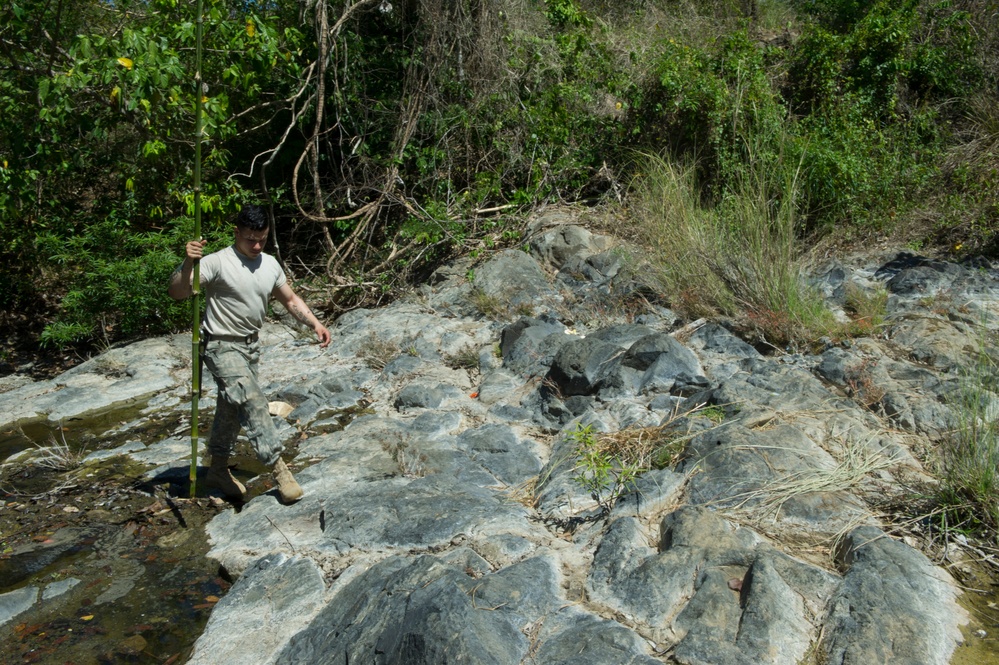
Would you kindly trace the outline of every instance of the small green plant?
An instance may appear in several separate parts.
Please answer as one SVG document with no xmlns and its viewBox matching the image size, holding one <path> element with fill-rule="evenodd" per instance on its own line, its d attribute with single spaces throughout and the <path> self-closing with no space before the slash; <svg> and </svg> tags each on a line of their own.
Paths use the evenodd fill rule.
<svg viewBox="0 0 999 665">
<path fill-rule="evenodd" d="M 578 426 L 567 435 L 576 445 L 575 449 L 579 458 L 574 469 L 579 473 L 574 479 L 579 485 L 589 492 L 592 498 L 600 505 L 604 512 L 609 512 L 618 498 L 631 487 L 639 475 L 646 470 L 635 462 L 626 462 L 603 447 L 592 429 L 592 425 Z"/>
<path fill-rule="evenodd" d="M 725 411 L 722 407 L 715 405 L 707 406 L 699 410 L 698 414 L 716 424 L 720 424 L 725 419 L 726 415 Z"/>
</svg>

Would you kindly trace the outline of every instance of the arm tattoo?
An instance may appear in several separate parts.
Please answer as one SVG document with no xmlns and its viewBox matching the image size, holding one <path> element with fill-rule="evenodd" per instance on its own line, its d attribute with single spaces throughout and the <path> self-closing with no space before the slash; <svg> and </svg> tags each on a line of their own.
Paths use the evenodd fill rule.
<svg viewBox="0 0 999 665">
<path fill-rule="evenodd" d="M 292 313 L 298 320 L 304 324 L 311 324 L 310 319 L 313 315 L 306 305 L 299 306 L 298 304 L 292 306 Z"/>
</svg>

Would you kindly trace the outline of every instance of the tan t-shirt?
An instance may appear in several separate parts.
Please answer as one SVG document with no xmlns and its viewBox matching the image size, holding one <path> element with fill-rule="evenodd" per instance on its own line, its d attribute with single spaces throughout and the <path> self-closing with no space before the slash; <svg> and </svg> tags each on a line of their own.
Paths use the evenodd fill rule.
<svg viewBox="0 0 999 665">
<path fill-rule="evenodd" d="M 200 264 L 200 283 L 206 295 L 206 314 L 204 327 L 209 333 L 217 335 L 245 336 L 258 332 L 262 325 L 266 314 L 268 301 L 275 289 L 285 284 L 287 280 L 282 268 L 272 256 L 262 253 L 255 259 L 251 259 L 237 252 L 234 245 L 202 258 Z"/>
</svg>

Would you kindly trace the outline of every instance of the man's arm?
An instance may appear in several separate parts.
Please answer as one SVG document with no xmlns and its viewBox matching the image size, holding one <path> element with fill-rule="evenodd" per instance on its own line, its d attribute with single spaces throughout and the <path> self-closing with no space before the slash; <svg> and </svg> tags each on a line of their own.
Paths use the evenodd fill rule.
<svg viewBox="0 0 999 665">
<path fill-rule="evenodd" d="M 202 258 L 204 246 L 208 241 L 188 241 L 185 250 L 185 259 L 181 267 L 174 271 L 171 276 L 167 294 L 175 300 L 183 300 L 193 295 L 192 285 L 193 281 L 193 269 L 194 261 Z"/>
<path fill-rule="evenodd" d="M 320 342 L 320 346 L 324 348 L 330 343 L 331 337 L 329 330 L 325 327 L 311 311 L 304 301 L 286 283 L 274 290 L 274 297 L 300 322 L 313 328 Z"/>
</svg>

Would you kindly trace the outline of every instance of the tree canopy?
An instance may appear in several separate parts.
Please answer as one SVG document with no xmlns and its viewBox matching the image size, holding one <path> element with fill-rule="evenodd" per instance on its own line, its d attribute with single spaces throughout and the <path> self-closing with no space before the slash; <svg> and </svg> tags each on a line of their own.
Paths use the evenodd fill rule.
<svg viewBox="0 0 999 665">
<path fill-rule="evenodd" d="M 994 254 L 999 223 L 996 17 L 987 4 L 975 1 L 733 0 L 398 0 L 208 0 L 205 4 L 204 90 L 194 90 L 194 0 L 9 0 L 0 10 L 0 305 L 8 318 L 32 312 L 41 344 L 102 343 L 181 328 L 187 317 L 165 294 L 164 284 L 193 228 L 192 168 L 195 94 L 202 94 L 207 118 L 202 201 L 206 237 L 218 246 L 228 241 L 227 221 L 246 201 L 266 204 L 278 242 L 272 247 L 297 279 L 310 281 L 321 309 L 333 311 L 376 301 L 449 255 L 516 236 L 510 215 L 547 202 L 626 198 L 638 151 L 653 151 L 695 161 L 705 201 L 723 201 L 749 163 L 796 163 L 802 183 L 802 237 L 847 228 L 888 232 L 907 224 L 912 244 L 941 242 Z"/>
</svg>

